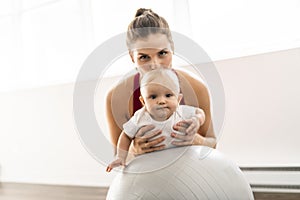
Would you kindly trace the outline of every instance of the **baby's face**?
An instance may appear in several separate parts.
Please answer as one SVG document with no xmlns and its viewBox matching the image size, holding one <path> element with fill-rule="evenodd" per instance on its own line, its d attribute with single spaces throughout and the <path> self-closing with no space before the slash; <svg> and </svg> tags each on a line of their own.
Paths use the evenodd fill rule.
<svg viewBox="0 0 300 200">
<path fill-rule="evenodd" d="M 142 99 L 146 108 L 146 109 L 150 114 L 153 119 L 158 121 L 162 121 L 166 120 L 175 112 L 178 105 L 179 99 L 180 97 L 176 95 L 169 89 L 160 84 L 154 83 L 152 83 L 147 85 L 142 88 Z"/>
</svg>

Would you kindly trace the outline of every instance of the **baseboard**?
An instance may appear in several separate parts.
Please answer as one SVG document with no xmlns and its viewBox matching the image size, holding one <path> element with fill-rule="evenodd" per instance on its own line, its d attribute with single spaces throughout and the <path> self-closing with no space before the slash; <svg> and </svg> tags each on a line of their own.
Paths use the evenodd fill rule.
<svg viewBox="0 0 300 200">
<path fill-rule="evenodd" d="M 255 192 L 290 193 L 300 193 L 300 167 L 275 167 L 277 166 L 272 167 L 268 166 L 269 167 L 241 167 L 241 169 L 245 175 L 250 184 L 253 191 Z"/>
</svg>

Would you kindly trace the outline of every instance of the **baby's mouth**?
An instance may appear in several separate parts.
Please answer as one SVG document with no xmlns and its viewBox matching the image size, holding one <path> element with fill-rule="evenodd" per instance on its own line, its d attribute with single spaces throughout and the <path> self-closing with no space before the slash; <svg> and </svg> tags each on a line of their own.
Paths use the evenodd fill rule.
<svg viewBox="0 0 300 200">
<path fill-rule="evenodd" d="M 169 109 L 168 106 L 161 106 L 163 107 L 158 107 L 157 110 Z"/>
</svg>

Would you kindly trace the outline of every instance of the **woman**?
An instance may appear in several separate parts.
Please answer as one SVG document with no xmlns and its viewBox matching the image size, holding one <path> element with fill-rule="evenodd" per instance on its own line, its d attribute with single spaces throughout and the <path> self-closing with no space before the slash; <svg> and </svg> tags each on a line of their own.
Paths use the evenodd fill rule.
<svg viewBox="0 0 300 200">
<path fill-rule="evenodd" d="M 116 146 L 119 137 L 122 131 L 122 125 L 130 119 L 134 112 L 142 107 L 139 101 L 139 83 L 141 76 L 149 71 L 158 68 L 172 68 L 172 58 L 174 50 L 174 46 L 170 30 L 167 21 L 149 9 L 139 9 L 136 14 L 134 20 L 129 24 L 127 34 L 127 46 L 129 50 L 129 54 L 138 71 L 138 73 L 125 79 L 108 92 L 106 103 L 108 124 L 112 143 Z M 184 100 L 180 103 L 204 109 L 206 120 L 199 130 L 196 129 L 188 134 L 185 132 L 191 123 L 191 119 L 184 120 L 174 125 L 174 129 L 187 134 L 182 134 L 170 133 L 172 137 L 178 139 L 178 142 L 172 143 L 177 146 L 196 145 L 203 145 L 215 148 L 216 144 L 216 138 L 214 133 L 211 119 L 210 102 L 208 90 L 204 84 L 187 73 L 176 69 L 176 73 L 180 81 L 180 87 Z M 130 151 L 137 155 L 164 149 L 165 147 L 162 143 L 166 137 L 160 136 L 161 130 L 153 131 L 154 126 L 149 125 L 139 129 L 132 143 Z"/>
</svg>

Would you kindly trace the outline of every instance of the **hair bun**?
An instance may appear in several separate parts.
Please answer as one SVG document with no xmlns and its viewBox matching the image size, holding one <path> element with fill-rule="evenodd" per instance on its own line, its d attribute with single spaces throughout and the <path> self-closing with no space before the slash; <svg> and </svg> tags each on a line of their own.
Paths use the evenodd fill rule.
<svg viewBox="0 0 300 200">
<path fill-rule="evenodd" d="M 136 13 L 135 16 L 136 17 L 138 17 L 142 15 L 146 12 L 152 12 L 152 10 L 151 9 L 139 8 Z"/>
</svg>

